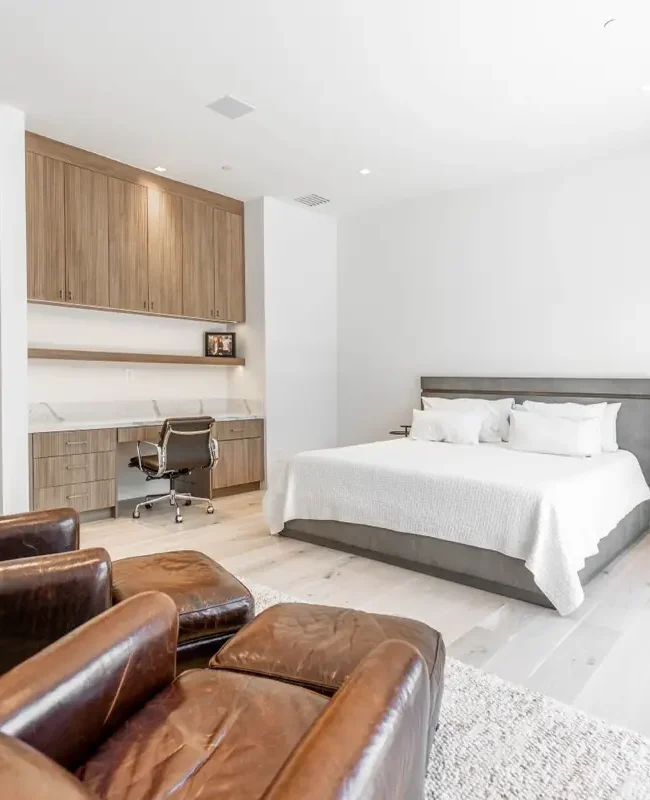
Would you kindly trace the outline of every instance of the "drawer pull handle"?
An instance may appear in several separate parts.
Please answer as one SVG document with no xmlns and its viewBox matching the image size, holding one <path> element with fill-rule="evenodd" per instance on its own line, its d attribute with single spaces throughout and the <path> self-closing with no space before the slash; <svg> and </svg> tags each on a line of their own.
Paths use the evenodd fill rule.
<svg viewBox="0 0 650 800">
<path fill-rule="evenodd" d="M 88 492 L 84 493 L 75 494 L 67 496 L 66 495 L 66 499 L 70 500 L 72 499 L 84 497 L 88 496 Z"/>
<path fill-rule="evenodd" d="M 88 443 L 86 439 L 82 441 L 68 441 L 67 440 L 66 445 L 70 446 L 73 445 L 84 445 Z"/>
<path fill-rule="evenodd" d="M 245 429 L 243 428 L 230 428 L 230 432 L 245 432 Z"/>
<path fill-rule="evenodd" d="M 90 465 L 86 464 L 82 464 L 78 465 L 69 465 L 64 468 L 67 470 L 71 470 L 87 468 Z"/>
</svg>

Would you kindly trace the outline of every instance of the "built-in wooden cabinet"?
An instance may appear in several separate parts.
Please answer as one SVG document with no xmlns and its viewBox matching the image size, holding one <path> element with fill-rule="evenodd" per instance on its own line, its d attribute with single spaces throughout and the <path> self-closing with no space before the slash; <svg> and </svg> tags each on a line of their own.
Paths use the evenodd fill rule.
<svg viewBox="0 0 650 800">
<path fill-rule="evenodd" d="M 108 267 L 110 278 L 109 307 L 137 311 L 149 311 L 148 244 L 148 219 L 147 188 L 114 178 L 108 178 Z"/>
<path fill-rule="evenodd" d="M 76 304 L 106 307 L 110 306 L 108 262 L 108 181 L 107 176 L 66 163 L 64 167 L 65 223 L 66 301 Z"/>
<path fill-rule="evenodd" d="M 26 199 L 28 283 L 28 296 L 38 300 L 61 301 L 65 299 L 66 284 L 65 275 L 65 226 L 64 203 L 64 163 L 35 153 L 27 152 L 26 157 Z"/>
<path fill-rule="evenodd" d="M 33 134 L 27 134 L 26 182 L 28 270 L 28 296 L 29 300 L 229 322 L 245 320 L 243 221 L 242 202 L 147 173 L 140 170 Z"/>
<path fill-rule="evenodd" d="M 184 316 L 214 319 L 214 296 L 215 272 L 213 210 L 210 206 L 197 200 L 183 199 L 183 312 Z"/>
</svg>

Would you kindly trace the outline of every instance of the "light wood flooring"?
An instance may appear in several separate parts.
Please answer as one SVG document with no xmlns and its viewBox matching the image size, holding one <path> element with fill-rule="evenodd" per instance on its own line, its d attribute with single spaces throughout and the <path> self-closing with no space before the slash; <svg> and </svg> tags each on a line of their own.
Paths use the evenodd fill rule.
<svg viewBox="0 0 650 800">
<path fill-rule="evenodd" d="M 587 587 L 585 603 L 570 617 L 561 618 L 556 612 L 389 565 L 281 537 L 270 536 L 262 516 L 260 491 L 216 500 L 214 516 L 207 516 L 201 507 L 184 508 L 184 524 L 177 525 L 168 506 L 155 508 L 136 521 L 128 517 L 84 524 L 82 528 L 82 546 L 104 546 L 114 559 L 165 550 L 198 549 L 215 559 L 244 581 L 269 586 L 299 599 L 412 617 L 424 621 L 443 633 L 449 655 L 518 684 L 537 690 L 609 721 L 650 734 L 650 535 L 623 556 Z"/>
</svg>

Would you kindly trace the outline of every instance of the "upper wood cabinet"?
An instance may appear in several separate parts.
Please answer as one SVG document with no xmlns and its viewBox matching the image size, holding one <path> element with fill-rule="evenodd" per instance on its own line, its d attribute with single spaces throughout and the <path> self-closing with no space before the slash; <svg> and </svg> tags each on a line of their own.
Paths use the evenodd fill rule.
<svg viewBox="0 0 650 800">
<path fill-rule="evenodd" d="M 148 264 L 149 286 L 149 310 L 155 313 L 177 315 L 183 315 L 183 200 L 179 197 L 153 189 L 148 189 Z"/>
<path fill-rule="evenodd" d="M 213 218 L 213 208 L 197 200 L 183 199 L 183 312 L 185 316 L 214 319 L 215 265 Z"/>
<path fill-rule="evenodd" d="M 109 306 L 108 243 L 108 180 L 106 176 L 93 171 L 65 164 L 65 231 L 67 299 L 71 303 L 94 306 Z"/>
<path fill-rule="evenodd" d="M 220 209 L 214 209 L 214 234 L 216 267 L 215 282 L 215 318 L 234 322 L 245 321 L 244 245 L 243 240 L 243 221 L 242 217 Z"/>
<path fill-rule="evenodd" d="M 28 271 L 28 299 L 142 313 L 236 322 L 245 319 L 243 205 L 240 201 L 158 176 L 37 135 L 26 133 L 26 187 Z"/>
<path fill-rule="evenodd" d="M 108 178 L 108 264 L 110 280 L 109 306 L 116 309 L 137 310 L 149 310 L 148 286 L 147 223 L 147 188 L 114 178 Z"/>
<path fill-rule="evenodd" d="M 65 299 L 66 284 L 65 279 L 65 227 L 64 204 L 64 166 L 62 162 L 35 153 L 27 152 L 26 157 L 26 196 L 28 287 L 28 297 L 41 300 L 61 301 Z"/>
</svg>

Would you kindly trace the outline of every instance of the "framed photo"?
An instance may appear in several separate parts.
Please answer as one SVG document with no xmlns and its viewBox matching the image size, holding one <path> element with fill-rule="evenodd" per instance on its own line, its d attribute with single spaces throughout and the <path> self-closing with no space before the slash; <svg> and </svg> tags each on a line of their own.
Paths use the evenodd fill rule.
<svg viewBox="0 0 650 800">
<path fill-rule="evenodd" d="M 236 357 L 235 350 L 235 333 L 209 332 L 205 332 L 205 353 L 206 357 Z"/>
</svg>

